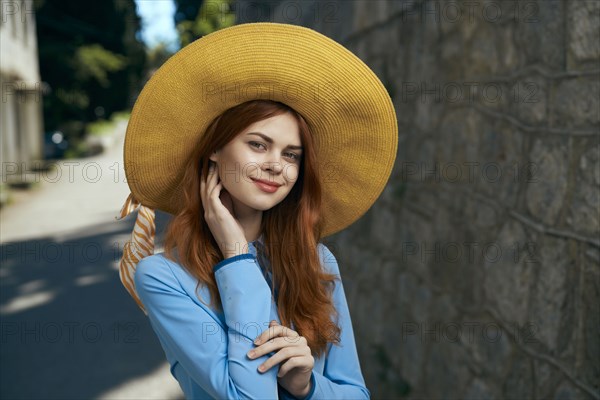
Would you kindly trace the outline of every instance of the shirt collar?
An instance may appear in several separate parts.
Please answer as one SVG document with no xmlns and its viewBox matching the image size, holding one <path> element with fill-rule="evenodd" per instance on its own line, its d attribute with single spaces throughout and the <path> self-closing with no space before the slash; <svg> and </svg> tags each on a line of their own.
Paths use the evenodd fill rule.
<svg viewBox="0 0 600 400">
<path fill-rule="evenodd" d="M 255 240 L 248 243 L 254 247 L 254 248 L 261 247 L 261 246 L 264 247 L 264 234 L 262 234 Z"/>
</svg>

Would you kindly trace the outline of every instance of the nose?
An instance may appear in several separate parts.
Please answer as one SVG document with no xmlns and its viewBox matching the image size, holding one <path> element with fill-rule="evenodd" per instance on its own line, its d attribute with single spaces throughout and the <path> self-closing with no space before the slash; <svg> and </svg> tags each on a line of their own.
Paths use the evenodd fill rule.
<svg viewBox="0 0 600 400">
<path fill-rule="evenodd" d="M 280 159 L 278 155 L 272 155 L 262 163 L 262 170 L 270 172 L 274 174 L 278 174 L 282 172 L 283 166 Z"/>
<path fill-rule="evenodd" d="M 274 174 L 280 174 L 283 168 L 281 162 L 277 161 L 270 161 L 268 162 L 264 162 L 262 168 L 265 172 L 266 171 L 270 172 Z"/>
</svg>

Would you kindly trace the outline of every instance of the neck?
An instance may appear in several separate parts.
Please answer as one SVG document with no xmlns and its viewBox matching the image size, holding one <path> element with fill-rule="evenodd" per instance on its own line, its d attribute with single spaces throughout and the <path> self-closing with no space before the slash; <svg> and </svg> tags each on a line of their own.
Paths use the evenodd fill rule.
<svg viewBox="0 0 600 400">
<path fill-rule="evenodd" d="M 254 209 L 246 206 L 234 200 L 233 202 L 234 216 L 243 228 L 246 240 L 249 242 L 255 241 L 259 237 L 263 211 Z"/>
</svg>

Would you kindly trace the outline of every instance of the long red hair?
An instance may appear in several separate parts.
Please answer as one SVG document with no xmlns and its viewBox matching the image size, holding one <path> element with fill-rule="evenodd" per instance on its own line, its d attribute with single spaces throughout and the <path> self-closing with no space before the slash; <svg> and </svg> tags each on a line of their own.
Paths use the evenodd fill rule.
<svg viewBox="0 0 600 400">
<path fill-rule="evenodd" d="M 215 150 L 220 149 L 253 123 L 284 113 L 290 113 L 297 120 L 303 149 L 298 179 L 284 200 L 272 208 L 263 212 L 261 224 L 265 256 L 270 263 L 274 287 L 278 288 L 278 312 L 282 325 L 290 327 L 292 321 L 296 331 L 306 338 L 313 355 L 320 356 L 326 349 L 328 342 L 339 343 L 340 329 L 331 317 L 337 315 L 331 295 L 336 275 L 325 273 L 322 269 L 317 247 L 321 234 L 321 187 L 314 142 L 309 126 L 301 115 L 292 108 L 283 103 L 269 100 L 252 100 L 228 109 L 212 121 L 192 152 L 183 176 L 183 208 L 168 224 L 165 239 L 165 255 L 175 261 L 174 255 L 177 248 L 178 262 L 199 280 L 196 289 L 203 283 L 208 287 L 211 299 L 216 308 L 222 310 L 222 306 L 212 267 L 224 258 L 204 218 L 204 211 L 200 195 L 200 179 L 208 175 L 209 157 Z"/>
</svg>

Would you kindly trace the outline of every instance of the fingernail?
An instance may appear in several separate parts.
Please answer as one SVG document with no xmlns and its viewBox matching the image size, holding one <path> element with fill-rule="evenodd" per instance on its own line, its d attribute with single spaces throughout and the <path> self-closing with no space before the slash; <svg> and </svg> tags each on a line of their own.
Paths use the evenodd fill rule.
<svg viewBox="0 0 600 400">
<path fill-rule="evenodd" d="M 258 367 L 258 370 L 262 372 L 263 371 L 265 370 L 265 366 L 263 365 L 262 365 Z"/>
<path fill-rule="evenodd" d="M 254 351 L 250 351 L 249 353 L 248 351 L 248 355 L 251 359 L 252 358 L 255 356 L 255 352 Z"/>
<path fill-rule="evenodd" d="M 260 343 L 260 339 L 258 338 L 254 340 L 254 344 L 259 344 Z"/>
</svg>

